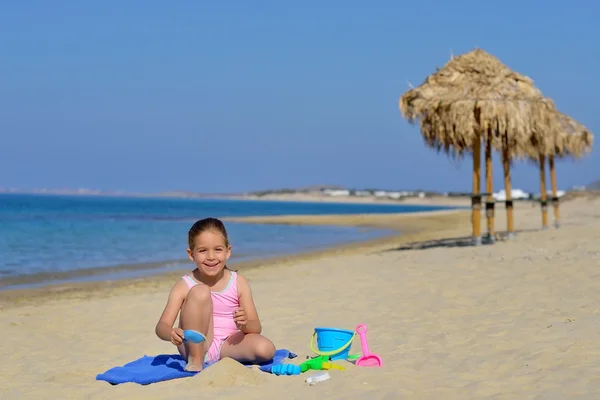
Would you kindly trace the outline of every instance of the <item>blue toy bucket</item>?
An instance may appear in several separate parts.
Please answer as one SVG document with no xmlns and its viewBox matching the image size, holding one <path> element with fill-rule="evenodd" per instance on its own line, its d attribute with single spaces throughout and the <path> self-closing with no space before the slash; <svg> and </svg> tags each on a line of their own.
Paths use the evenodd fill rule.
<svg viewBox="0 0 600 400">
<path fill-rule="evenodd" d="M 329 356 L 331 360 L 347 359 L 355 333 L 352 331 L 341 329 L 319 327 L 316 328 L 309 345 L 314 353 L 321 356 Z M 314 349 L 314 343 L 315 335 L 317 338 L 317 345 L 318 349 Z"/>
</svg>

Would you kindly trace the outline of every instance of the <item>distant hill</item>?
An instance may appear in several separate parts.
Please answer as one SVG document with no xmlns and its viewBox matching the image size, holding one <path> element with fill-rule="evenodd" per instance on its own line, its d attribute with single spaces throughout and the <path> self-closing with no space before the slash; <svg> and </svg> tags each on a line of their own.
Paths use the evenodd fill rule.
<svg viewBox="0 0 600 400">
<path fill-rule="evenodd" d="M 600 179 L 589 184 L 584 188 L 587 190 L 594 190 L 592 191 L 600 190 Z"/>
<path fill-rule="evenodd" d="M 271 189 L 255 191 L 248 192 L 247 194 L 260 196 L 264 195 L 273 194 L 283 194 L 306 193 L 317 192 L 329 189 L 330 190 L 341 190 L 346 188 L 336 185 L 314 185 L 310 186 L 296 188 L 287 188 Z"/>
</svg>

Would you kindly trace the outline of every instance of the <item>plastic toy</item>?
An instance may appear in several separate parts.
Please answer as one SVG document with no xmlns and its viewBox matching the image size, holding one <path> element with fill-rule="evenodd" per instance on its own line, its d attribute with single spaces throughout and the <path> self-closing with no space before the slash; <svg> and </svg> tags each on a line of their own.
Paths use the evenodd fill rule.
<svg viewBox="0 0 600 400">
<path fill-rule="evenodd" d="M 273 365 L 270 370 L 271 373 L 275 375 L 299 375 L 301 372 L 300 365 L 282 363 L 284 364 Z"/>
<path fill-rule="evenodd" d="M 304 362 L 299 365 L 289 364 L 284 364 L 274 365 L 271 369 L 271 373 L 277 375 L 298 375 L 309 370 L 322 370 L 337 369 L 343 371 L 345 370 L 345 367 L 332 363 L 329 359 L 329 357 L 324 356 L 320 356 L 315 358 L 308 360 Z"/>
<path fill-rule="evenodd" d="M 201 333 L 197 331 L 193 330 L 184 330 L 184 341 L 188 341 L 196 344 L 201 343 L 205 340 L 205 336 Z"/>
<path fill-rule="evenodd" d="M 363 324 L 359 324 L 356 328 L 356 332 L 359 336 L 361 344 L 362 356 L 357 359 L 355 365 L 358 366 L 368 366 L 381 367 L 383 364 L 381 357 L 377 355 L 370 352 L 368 346 L 366 334 L 367 334 L 367 326 Z"/>
<path fill-rule="evenodd" d="M 312 351 L 319 356 L 329 356 L 331 360 L 346 360 L 356 333 L 349 330 L 332 328 L 316 327 L 309 343 L 309 346 Z M 315 347 L 315 338 L 317 343 L 317 347 Z"/>
</svg>

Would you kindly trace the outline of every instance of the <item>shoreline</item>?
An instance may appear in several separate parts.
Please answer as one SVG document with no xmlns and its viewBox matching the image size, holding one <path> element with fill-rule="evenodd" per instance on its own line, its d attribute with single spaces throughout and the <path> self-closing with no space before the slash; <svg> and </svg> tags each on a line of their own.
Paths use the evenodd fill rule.
<svg viewBox="0 0 600 400">
<path fill-rule="evenodd" d="M 17 192 L 0 192 L 0 195 L 15 195 L 57 197 L 121 198 L 125 199 L 186 200 L 220 200 L 243 201 L 286 202 L 309 203 L 359 204 L 388 205 L 408 205 L 450 207 L 470 207 L 470 198 L 462 196 L 449 197 L 438 195 L 422 198 L 414 196 L 393 199 L 388 197 L 366 196 L 331 196 L 316 192 L 305 193 L 301 192 L 285 194 L 278 194 L 274 193 L 262 195 L 246 194 L 191 194 L 165 193 L 118 193 L 102 192 L 98 193 L 88 192 L 84 193 L 68 192 L 36 192 L 21 191 Z"/>
<path fill-rule="evenodd" d="M 394 205 L 444 207 L 458 208 L 465 207 L 470 207 L 470 197 L 447 197 L 439 195 L 421 198 L 416 196 L 405 197 L 397 199 L 393 199 L 388 197 L 377 197 L 373 195 L 367 196 L 332 196 L 319 193 L 302 193 L 281 194 L 249 195 L 236 195 L 219 197 L 219 199 L 223 199 L 247 201 L 266 201 L 287 202 L 310 203 L 360 204 L 387 205 Z"/>
<path fill-rule="evenodd" d="M 0 277 L 0 293 L 11 290 L 26 290 L 51 286 L 66 285 L 133 279 L 143 279 L 170 273 L 170 271 L 182 270 L 182 266 L 190 266 L 189 258 L 176 259 L 100 266 L 73 269 L 54 272 L 39 272 L 27 274 Z M 340 227 L 354 229 L 364 234 L 362 238 L 349 239 L 330 244 L 317 245 L 289 252 L 285 251 L 276 252 L 269 259 L 287 258 L 291 255 L 310 253 L 323 251 L 341 246 L 348 246 L 353 244 L 372 241 L 391 236 L 396 234 L 393 229 L 386 229 L 378 227 L 368 227 L 365 231 L 362 227 L 342 226 Z M 251 264 L 257 260 L 258 256 L 246 253 L 240 254 L 233 253 L 230 261 L 231 265 L 242 265 Z"/>
<path fill-rule="evenodd" d="M 233 222 L 302 225 L 325 225 L 387 230 L 393 232 L 381 237 L 338 244 L 333 246 L 258 259 L 231 262 L 231 268 L 241 270 L 246 274 L 253 275 L 254 271 L 281 265 L 313 260 L 328 256 L 342 254 L 354 254 L 366 251 L 377 251 L 395 245 L 407 244 L 411 242 L 430 239 L 434 236 L 439 236 L 441 228 L 455 227 L 467 218 L 464 210 L 441 210 L 421 212 L 392 214 L 311 215 L 300 215 L 224 218 L 224 222 Z M 93 281 L 79 281 L 60 283 L 49 282 L 40 286 L 24 288 L 6 288 L 0 290 L 0 310 L 9 308 L 34 304 L 41 298 L 46 300 L 77 299 L 118 295 L 126 291 L 136 293 L 150 289 L 169 290 L 172 285 L 182 274 L 189 270 L 189 268 L 175 268 L 167 272 L 160 272 L 139 277 L 131 277 Z M 152 263 L 157 265 L 158 270 L 169 268 L 159 263 Z"/>
<path fill-rule="evenodd" d="M 396 214 L 405 219 L 414 216 L 422 217 L 431 213 L 444 213 L 459 210 L 462 204 L 430 204 L 429 199 L 411 204 L 402 204 L 402 202 L 365 198 L 350 198 L 340 199 L 319 194 L 305 194 L 299 197 L 286 195 L 267 196 L 263 198 L 237 197 L 229 199 L 222 197 L 216 200 L 243 202 L 287 202 L 341 205 L 358 205 L 391 206 L 390 210 L 378 209 L 375 213 L 357 214 L 352 213 L 311 215 L 311 214 L 257 216 L 218 216 L 223 220 L 231 223 L 299 226 L 319 226 L 338 227 L 356 229 L 359 237 L 349 237 L 344 240 L 334 240 L 313 243 L 309 246 L 299 244 L 272 254 L 268 259 L 277 259 L 293 255 L 316 252 L 358 242 L 370 241 L 374 238 L 386 237 L 406 227 L 398 227 L 396 222 L 388 224 L 389 216 Z M 36 289 L 51 286 L 64 286 L 106 281 L 150 278 L 159 275 L 167 274 L 173 270 L 180 270 L 188 261 L 186 257 L 174 257 L 174 259 L 139 262 L 134 261 L 125 263 L 80 267 L 64 270 L 5 275 L 0 278 L 0 293 L 7 291 Z M 234 253 L 234 259 L 229 261 L 233 264 L 246 265 L 256 259 L 255 255 Z M 366 228 L 370 231 L 361 235 L 360 231 Z M 46 197 L 56 194 L 35 194 Z M 400 210 L 392 209 L 399 206 Z M 196 199 L 200 201 L 207 199 Z"/>
<path fill-rule="evenodd" d="M 248 216 L 240 217 L 224 217 L 223 222 L 246 223 L 288 225 L 303 226 L 335 226 L 365 228 L 373 228 L 397 230 L 401 230 L 399 224 L 404 223 L 404 225 L 414 225 L 414 219 L 423 218 L 428 218 L 466 212 L 466 210 L 458 209 L 443 209 L 432 211 L 426 211 L 402 213 L 376 214 L 329 214 L 283 215 Z"/>
</svg>

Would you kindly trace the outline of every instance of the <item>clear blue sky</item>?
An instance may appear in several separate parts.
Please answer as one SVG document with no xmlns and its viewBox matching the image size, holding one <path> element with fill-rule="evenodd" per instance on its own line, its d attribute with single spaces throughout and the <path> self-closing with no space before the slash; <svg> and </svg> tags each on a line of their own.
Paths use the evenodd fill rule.
<svg viewBox="0 0 600 400">
<path fill-rule="evenodd" d="M 500 58 L 506 65 L 534 79 L 536 85 L 562 109 L 600 135 L 599 101 L 600 39 L 600 3 L 589 1 L 433 1 L 413 2 L 387 1 L 148 1 L 4 1 L 0 8 L 0 187 L 35 188 L 92 188 L 149 192 L 169 190 L 224 192 L 333 183 L 346 186 L 470 191 L 471 185 L 470 160 L 457 163 L 425 147 L 417 127 L 410 126 L 399 114 L 398 97 L 408 89 L 407 80 L 416 85 L 455 54 L 467 52 L 478 46 Z M 598 149 L 582 161 L 558 163 L 559 186 L 585 184 L 600 177 Z M 513 186 L 534 191 L 539 189 L 538 170 L 529 164 L 517 164 L 513 176 Z M 503 184 L 500 164 L 495 162 L 495 188 Z"/>
</svg>

